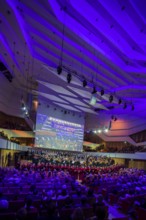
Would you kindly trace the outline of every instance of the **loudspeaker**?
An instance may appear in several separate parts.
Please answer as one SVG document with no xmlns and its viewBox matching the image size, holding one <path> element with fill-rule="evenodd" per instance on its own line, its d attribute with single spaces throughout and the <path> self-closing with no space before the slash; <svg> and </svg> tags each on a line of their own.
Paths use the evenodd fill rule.
<svg viewBox="0 0 146 220">
<path fill-rule="evenodd" d="M 1 61 L 0 64 L 0 71 L 4 71 L 7 70 L 7 69 L 3 63 Z"/>
</svg>

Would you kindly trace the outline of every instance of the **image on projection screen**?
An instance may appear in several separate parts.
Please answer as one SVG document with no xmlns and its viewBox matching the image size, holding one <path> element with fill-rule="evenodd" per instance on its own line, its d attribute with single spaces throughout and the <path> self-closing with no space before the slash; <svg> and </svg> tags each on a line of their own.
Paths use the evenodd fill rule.
<svg viewBox="0 0 146 220">
<path fill-rule="evenodd" d="M 36 147 L 54 149 L 64 150 L 75 151 L 82 151 L 83 145 L 83 135 L 84 127 L 83 125 L 74 123 L 51 117 L 41 114 L 37 114 L 35 140 L 35 145 Z"/>
</svg>

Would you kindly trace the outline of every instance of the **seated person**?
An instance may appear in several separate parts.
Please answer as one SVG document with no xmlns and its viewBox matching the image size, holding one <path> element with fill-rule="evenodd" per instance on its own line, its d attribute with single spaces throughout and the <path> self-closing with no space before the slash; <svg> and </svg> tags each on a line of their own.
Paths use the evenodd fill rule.
<svg viewBox="0 0 146 220">
<path fill-rule="evenodd" d="M 7 210 L 9 206 L 9 204 L 6 198 L 4 197 L 2 192 L 0 192 L 0 211 L 5 210 Z"/>
<path fill-rule="evenodd" d="M 39 220 L 60 220 L 59 216 L 58 215 L 56 207 L 53 201 L 50 201 L 46 206 L 46 212 L 41 213 L 41 215 L 36 219 Z"/>
<path fill-rule="evenodd" d="M 85 220 L 84 214 L 82 209 L 79 207 L 75 209 L 71 217 L 72 220 Z"/>
<path fill-rule="evenodd" d="M 88 204 L 88 199 L 84 194 L 81 198 L 81 206 L 84 207 L 90 207 L 89 202 Z"/>
<path fill-rule="evenodd" d="M 66 189 L 62 189 L 62 191 L 60 195 L 59 195 L 57 199 L 59 200 L 60 199 L 66 199 L 68 196 Z"/>
<path fill-rule="evenodd" d="M 95 197 L 94 192 L 92 188 L 89 188 L 87 192 L 87 197 L 91 197 L 89 198 L 94 197 Z"/>
<path fill-rule="evenodd" d="M 105 203 L 104 203 L 102 194 L 99 194 L 97 198 L 96 205 L 97 206 L 105 206 Z"/>
<path fill-rule="evenodd" d="M 95 212 L 95 214 L 98 220 L 103 220 L 108 217 L 108 212 L 106 206 L 97 206 Z"/>
<path fill-rule="evenodd" d="M 63 208 L 66 208 L 64 209 L 68 208 L 72 208 L 73 206 L 73 201 L 71 197 L 69 195 L 65 200 L 65 204 Z"/>
<path fill-rule="evenodd" d="M 18 210 L 17 214 L 17 218 L 20 219 L 27 219 L 28 218 L 27 214 L 30 212 L 37 212 L 37 210 L 32 204 L 32 199 L 29 197 L 26 199 L 25 206 L 23 207 L 19 210 Z"/>
<path fill-rule="evenodd" d="M 98 217 L 97 214 L 99 214 L 99 218 L 101 214 L 101 219 L 103 215 L 104 217 L 105 207 L 106 207 L 104 201 L 103 202 L 103 198 L 102 194 L 99 194 L 97 198 L 96 204 L 95 202 L 93 205 L 93 209 L 96 216 L 97 217 Z"/>
</svg>

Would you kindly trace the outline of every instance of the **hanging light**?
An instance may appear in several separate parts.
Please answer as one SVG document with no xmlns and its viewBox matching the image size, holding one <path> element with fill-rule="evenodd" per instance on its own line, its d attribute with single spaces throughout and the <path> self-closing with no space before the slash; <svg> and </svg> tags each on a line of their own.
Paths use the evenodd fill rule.
<svg viewBox="0 0 146 220">
<path fill-rule="evenodd" d="M 21 104 L 21 109 L 24 110 L 26 110 L 26 107 L 24 103 Z"/>
<path fill-rule="evenodd" d="M 57 68 L 57 72 L 59 76 L 62 72 L 62 66 L 60 64 Z"/>
<path fill-rule="evenodd" d="M 93 88 L 92 94 L 96 94 L 97 92 L 95 85 Z"/>
<path fill-rule="evenodd" d="M 101 96 L 105 95 L 104 94 L 104 90 L 102 88 L 100 92 Z"/>
<path fill-rule="evenodd" d="M 72 77 L 71 73 L 68 73 L 67 76 L 67 82 L 70 83 L 72 79 Z"/>
<path fill-rule="evenodd" d="M 113 95 L 110 95 L 109 100 L 110 104 L 113 100 Z"/>
<path fill-rule="evenodd" d="M 84 78 L 83 83 L 83 87 L 86 87 L 87 86 L 87 82 Z"/>
<path fill-rule="evenodd" d="M 106 129 L 105 127 L 104 132 L 108 133 L 108 131 L 109 131 L 107 127 Z"/>
<path fill-rule="evenodd" d="M 134 105 L 133 104 L 131 110 L 134 111 L 135 107 L 134 109 Z"/>
<path fill-rule="evenodd" d="M 118 102 L 118 104 L 121 104 L 122 102 L 121 97 Z"/>
</svg>

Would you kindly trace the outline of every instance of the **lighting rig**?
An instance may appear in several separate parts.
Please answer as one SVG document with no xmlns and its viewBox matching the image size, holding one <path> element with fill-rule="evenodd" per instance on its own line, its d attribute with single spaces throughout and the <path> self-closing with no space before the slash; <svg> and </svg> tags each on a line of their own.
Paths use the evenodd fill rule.
<svg viewBox="0 0 146 220">
<path fill-rule="evenodd" d="M 68 84 L 72 82 L 71 81 L 73 77 L 73 76 L 79 79 L 82 83 L 82 85 L 84 88 L 90 85 L 92 85 L 92 88 L 91 95 L 95 95 L 97 92 L 97 88 L 93 82 L 93 80 L 87 81 L 85 77 L 85 76 L 82 75 L 82 76 L 78 74 L 75 70 L 73 70 L 68 67 L 63 65 L 59 65 L 57 68 L 57 74 L 60 75 L 61 75 L 62 71 L 65 70 L 63 71 L 67 72 L 66 79 Z M 114 97 L 118 99 L 118 103 L 119 105 L 123 104 L 123 109 L 125 109 L 129 106 L 128 105 L 125 101 L 112 94 L 110 94 L 109 99 L 109 103 L 112 103 L 114 101 Z M 99 92 L 100 90 L 100 94 L 102 97 L 105 93 L 105 90 L 102 88 L 98 88 Z M 135 108 L 133 104 L 130 103 L 129 104 L 131 104 L 131 109 L 133 112 Z"/>
</svg>

